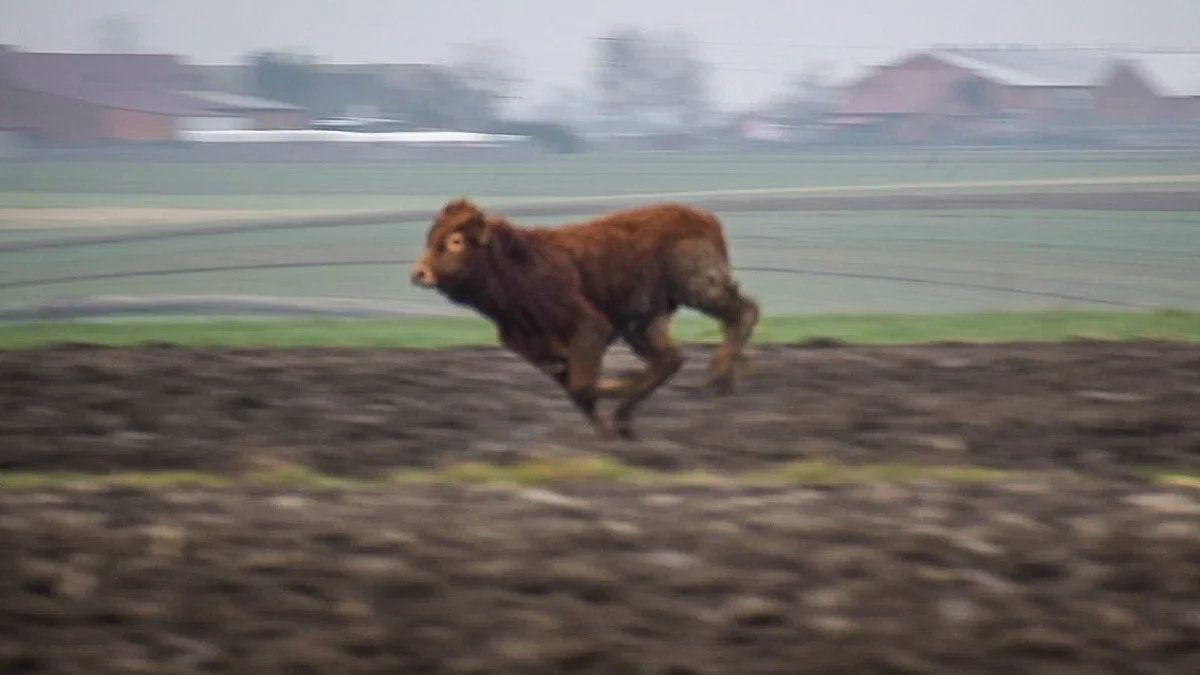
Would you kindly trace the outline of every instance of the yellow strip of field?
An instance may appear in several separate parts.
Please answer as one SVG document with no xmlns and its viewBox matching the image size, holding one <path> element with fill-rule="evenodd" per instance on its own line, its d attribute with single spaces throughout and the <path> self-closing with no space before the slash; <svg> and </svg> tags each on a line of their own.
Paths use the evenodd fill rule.
<svg viewBox="0 0 1200 675">
<path fill-rule="evenodd" d="M 616 194 L 490 199 L 490 203 L 541 205 L 637 200 L 668 200 L 713 197 L 748 197 L 886 193 L 1004 188 L 1164 185 L 1188 186 L 1200 184 L 1200 174 L 1163 175 L 1159 174 L 1056 178 L 828 185 L 717 189 L 665 192 L 620 193 Z M 209 223 L 233 223 L 242 221 L 294 217 L 335 216 L 374 212 L 389 213 L 389 209 L 198 209 L 127 206 L 123 207 L 38 207 L 0 208 L 0 230 L 17 228 L 155 225 Z M 436 208 L 436 198 L 430 197 L 430 209 Z"/>
<path fill-rule="evenodd" d="M 1159 175 L 1135 175 L 1091 177 L 993 180 L 872 184 L 830 185 L 723 189 L 648 193 L 627 193 L 591 196 L 551 197 L 539 198 L 528 203 L 540 204 L 611 200 L 642 199 L 673 199 L 703 197 L 780 195 L 894 192 L 946 189 L 1062 186 L 1108 186 L 1156 184 L 1188 185 L 1200 184 L 1200 174 Z"/>
</svg>

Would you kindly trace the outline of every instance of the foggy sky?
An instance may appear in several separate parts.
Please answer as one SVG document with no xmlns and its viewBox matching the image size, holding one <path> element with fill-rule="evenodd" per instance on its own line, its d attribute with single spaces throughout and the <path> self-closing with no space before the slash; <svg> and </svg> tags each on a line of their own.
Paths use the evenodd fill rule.
<svg viewBox="0 0 1200 675">
<path fill-rule="evenodd" d="M 0 0 L 0 41 L 35 51 L 96 51 L 96 23 L 106 15 L 126 13 L 137 20 L 140 44 L 146 49 L 181 54 L 194 63 L 235 63 L 248 51 L 264 48 L 299 48 L 334 62 L 428 63 L 449 60 L 454 43 L 484 40 L 500 40 L 514 55 L 520 74 L 529 81 L 518 93 L 539 100 L 554 86 L 579 87 L 588 85 L 591 39 L 618 25 L 688 31 L 698 40 L 702 57 L 717 67 L 712 90 L 722 106 L 741 108 L 776 95 L 789 74 L 815 59 L 835 62 L 837 76 L 852 75 L 859 67 L 893 57 L 903 50 L 943 43 L 970 44 L 1006 43 L 1182 49 L 1200 50 L 1200 2 L 1187 0 L 602 0 L 205 0 Z"/>
</svg>

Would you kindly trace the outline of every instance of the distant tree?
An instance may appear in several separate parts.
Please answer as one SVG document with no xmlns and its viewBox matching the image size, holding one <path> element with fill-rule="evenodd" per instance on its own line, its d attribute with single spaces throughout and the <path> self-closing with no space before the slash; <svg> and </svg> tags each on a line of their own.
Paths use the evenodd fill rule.
<svg viewBox="0 0 1200 675">
<path fill-rule="evenodd" d="M 252 73 L 251 82 L 253 93 L 257 96 L 308 108 L 313 104 L 317 82 L 317 71 L 314 57 L 294 53 L 266 51 L 250 54 L 249 59 Z"/>
<path fill-rule="evenodd" d="M 584 140 L 566 125 L 557 122 L 547 121 L 526 121 L 506 120 L 495 122 L 484 130 L 489 133 L 522 135 L 527 136 L 550 152 L 565 154 L 573 154 L 583 152 L 586 146 Z"/>
<path fill-rule="evenodd" d="M 646 79 L 642 70 L 646 60 L 640 35 L 632 29 L 619 29 L 599 39 L 595 69 L 595 75 L 598 98 L 603 114 L 612 121 L 627 120 L 645 99 L 640 90 Z"/>
<path fill-rule="evenodd" d="M 511 53 L 501 45 L 488 42 L 472 42 L 456 45 L 455 55 L 448 67 L 451 74 L 459 79 L 470 95 L 470 101 L 465 101 L 475 110 L 478 117 L 476 123 L 485 122 L 503 117 L 505 109 L 511 100 L 515 98 L 523 80 L 517 71 Z"/>
<path fill-rule="evenodd" d="M 817 61 L 809 64 L 791 77 L 781 93 L 766 108 L 767 114 L 783 121 L 794 124 L 802 124 L 813 121 L 826 111 L 831 101 L 834 90 L 831 75 L 831 66 L 828 62 Z"/>
<path fill-rule="evenodd" d="M 699 57 L 695 41 L 686 34 L 655 34 L 631 28 L 618 28 L 599 39 L 595 56 L 594 82 L 602 111 L 609 120 L 617 124 L 643 126 L 650 124 L 666 125 L 681 129 L 694 128 L 710 110 L 708 81 L 712 68 Z"/>
<path fill-rule="evenodd" d="M 591 121 L 595 106 L 590 92 L 575 87 L 559 86 L 553 86 L 544 99 L 531 109 L 531 116 L 536 118 L 557 120 L 569 126 L 576 127 L 586 126 Z"/>
</svg>

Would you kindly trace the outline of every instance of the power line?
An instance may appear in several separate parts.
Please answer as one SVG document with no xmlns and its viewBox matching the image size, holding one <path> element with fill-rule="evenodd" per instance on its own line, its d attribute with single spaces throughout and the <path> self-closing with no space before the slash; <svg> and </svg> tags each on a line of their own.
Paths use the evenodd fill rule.
<svg viewBox="0 0 1200 675">
<path fill-rule="evenodd" d="M 869 51 L 916 52 L 944 49 L 1042 50 L 1049 51 L 1117 51 L 1163 53 L 1200 53 L 1200 46 L 1187 47 L 1162 45 L 1154 46 L 1141 46 L 1126 44 L 1030 43 L 978 42 L 937 42 L 926 44 L 872 44 L 833 42 L 829 43 L 809 42 L 747 41 L 733 41 L 694 39 L 689 44 L 701 47 L 712 46 L 723 47 L 778 48 Z M 604 38 L 594 38 L 598 41 Z"/>
</svg>

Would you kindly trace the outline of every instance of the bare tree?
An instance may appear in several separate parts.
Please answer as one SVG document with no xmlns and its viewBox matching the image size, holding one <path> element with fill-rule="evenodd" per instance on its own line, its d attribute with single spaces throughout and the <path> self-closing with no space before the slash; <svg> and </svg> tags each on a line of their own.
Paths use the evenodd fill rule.
<svg viewBox="0 0 1200 675">
<path fill-rule="evenodd" d="M 709 108 L 707 83 L 710 67 L 700 59 L 695 41 L 690 35 L 680 34 L 665 37 L 656 45 L 654 62 L 657 72 L 653 79 L 659 85 L 652 91 L 657 91 L 656 103 L 658 108 L 673 115 L 678 123 L 687 128 L 693 128 L 702 121 Z"/>
<path fill-rule="evenodd" d="M 768 114 L 790 123 L 802 124 L 812 121 L 826 111 L 831 100 L 833 89 L 831 74 L 831 64 L 825 61 L 815 61 L 807 64 L 789 80 L 782 93 L 766 107 Z"/>
<path fill-rule="evenodd" d="M 248 55 L 248 60 L 251 71 L 251 85 L 253 93 L 261 97 L 309 108 L 313 105 L 317 87 L 317 77 L 316 58 L 310 55 L 292 52 L 263 51 Z"/>
<path fill-rule="evenodd" d="M 680 128 L 693 127 L 701 121 L 710 108 L 707 86 L 712 67 L 700 59 L 694 39 L 685 34 L 653 34 L 630 28 L 620 28 L 599 39 L 595 67 L 595 83 L 601 108 L 612 123 L 646 125 L 656 121 Z"/>
<path fill-rule="evenodd" d="M 461 80 L 466 87 L 478 95 L 482 119 L 493 119 L 502 115 L 509 102 L 517 97 L 517 91 L 524 82 L 519 75 L 511 53 L 501 45 L 489 42 L 473 42 L 456 45 L 454 57 L 449 67 L 452 73 Z"/>
</svg>

